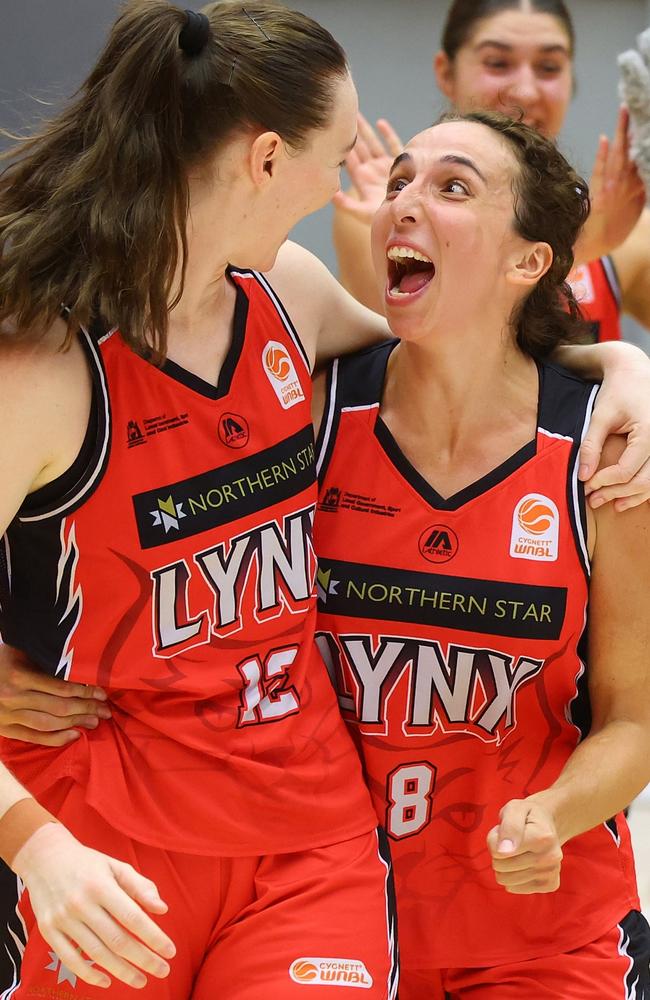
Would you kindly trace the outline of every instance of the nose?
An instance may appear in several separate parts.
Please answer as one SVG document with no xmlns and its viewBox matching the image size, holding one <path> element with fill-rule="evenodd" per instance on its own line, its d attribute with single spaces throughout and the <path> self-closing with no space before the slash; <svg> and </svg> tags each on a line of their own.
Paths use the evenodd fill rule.
<svg viewBox="0 0 650 1000">
<path fill-rule="evenodd" d="M 524 109 L 534 104 L 539 99 L 539 85 L 537 76 L 532 66 L 523 63 L 517 70 L 510 80 L 507 89 L 507 94 L 510 101 L 514 102 L 523 107 Z"/>
<path fill-rule="evenodd" d="M 413 224 L 417 222 L 420 209 L 420 197 L 412 182 L 404 188 L 393 200 L 391 204 L 391 208 L 393 219 L 396 224 Z"/>
</svg>

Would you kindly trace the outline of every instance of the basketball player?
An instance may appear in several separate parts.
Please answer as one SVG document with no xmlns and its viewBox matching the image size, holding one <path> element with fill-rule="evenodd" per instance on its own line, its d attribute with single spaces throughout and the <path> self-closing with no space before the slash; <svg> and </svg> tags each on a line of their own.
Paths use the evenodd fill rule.
<svg viewBox="0 0 650 1000">
<path fill-rule="evenodd" d="M 451 4 L 442 33 L 442 49 L 434 57 L 434 71 L 440 92 L 455 106 L 465 111 L 481 107 L 508 111 L 552 138 L 559 134 L 574 90 L 573 60 L 576 36 L 570 14 L 562 0 L 457 0 Z M 589 325 L 588 336 L 597 341 L 621 339 L 620 311 L 628 313 L 646 326 L 650 324 L 650 214 L 645 212 L 637 223 L 646 198 L 642 182 L 628 156 L 627 111 L 620 112 L 617 133 L 611 148 L 602 136 L 590 186 L 593 212 L 576 247 L 577 265 L 569 278 Z M 401 142 L 388 122 L 379 121 L 386 146 L 366 122 L 354 156 L 362 158 L 365 175 L 364 207 L 354 196 L 339 194 L 333 230 L 343 283 L 361 301 L 381 312 L 382 305 L 376 291 L 369 246 L 370 221 L 383 197 L 388 169 L 393 158 L 401 151 Z"/>
<path fill-rule="evenodd" d="M 112 701 L 107 724 L 58 749 L 5 740 L 1 756 L 21 784 L 0 773 L 0 851 L 25 883 L 16 924 L 3 937 L 13 970 L 2 1000 L 59 994 L 82 980 L 120 999 L 136 987 L 150 997 L 253 1000 L 301 997 L 306 984 L 332 994 L 354 985 L 379 1000 L 395 997 L 396 975 L 387 860 L 360 765 L 314 642 L 315 562 L 311 537 L 316 487 L 310 408 L 310 370 L 316 359 L 384 335 L 384 324 L 348 297 L 307 252 L 283 244 L 294 223 L 327 202 L 339 186 L 340 167 L 356 138 L 357 98 L 342 49 L 318 24 L 275 3 L 211 4 L 199 15 L 156 0 L 135 0 L 119 18 L 77 99 L 20 150 L 0 181 L 0 358 L 3 486 L 0 492 L 0 626 L 4 640 L 22 649 L 45 675 L 105 689 Z M 157 930 L 145 910 L 161 919 Z"/>
<path fill-rule="evenodd" d="M 548 363 L 548 353 L 578 320 L 573 298 L 566 313 L 562 298 L 578 232 L 588 209 L 587 188 L 550 141 L 532 129 L 491 111 L 452 117 L 413 139 L 392 166 L 385 200 L 373 226 L 373 254 L 390 326 L 399 339 L 333 365 L 317 447 L 321 497 L 316 525 L 319 598 L 318 640 L 338 689 L 340 704 L 360 751 L 378 815 L 389 833 L 395 869 L 402 963 L 401 1000 L 518 1000 L 650 998 L 650 929 L 639 911 L 629 833 L 621 810 L 650 780 L 650 619 L 650 513 L 646 505 L 618 515 L 609 504 L 591 512 L 577 474 L 579 448 L 598 388 Z M 605 460 L 616 460 L 621 440 L 612 436 L 605 447 Z"/>
</svg>

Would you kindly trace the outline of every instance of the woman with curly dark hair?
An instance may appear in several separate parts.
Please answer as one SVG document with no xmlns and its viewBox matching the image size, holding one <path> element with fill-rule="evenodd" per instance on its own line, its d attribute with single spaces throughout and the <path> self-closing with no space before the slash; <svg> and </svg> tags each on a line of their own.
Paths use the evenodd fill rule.
<svg viewBox="0 0 650 1000">
<path fill-rule="evenodd" d="M 315 535 L 319 561 L 319 642 L 339 691 L 340 705 L 363 759 L 366 779 L 390 839 L 395 873 L 404 1000 L 650 998 L 650 930 L 639 908 L 629 833 L 622 810 L 650 779 L 650 617 L 650 513 L 645 505 L 618 515 L 610 505 L 588 510 L 578 474 L 579 448 L 598 389 L 549 362 L 553 348 L 582 325 L 567 280 L 573 261 L 573 247 L 588 212 L 587 187 L 549 139 L 492 111 L 448 116 L 410 141 L 391 167 L 386 197 L 373 223 L 373 252 L 378 291 L 397 340 L 335 363 L 330 374 L 317 450 L 321 493 Z M 606 442 L 604 461 L 617 460 L 620 437 Z"/>
</svg>

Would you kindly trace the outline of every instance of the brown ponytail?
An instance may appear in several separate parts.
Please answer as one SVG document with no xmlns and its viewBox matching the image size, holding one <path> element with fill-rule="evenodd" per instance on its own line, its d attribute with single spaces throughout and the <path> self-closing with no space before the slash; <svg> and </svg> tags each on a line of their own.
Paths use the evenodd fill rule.
<svg viewBox="0 0 650 1000">
<path fill-rule="evenodd" d="M 212 3 L 203 9 L 209 21 L 208 41 L 194 53 L 182 50 L 178 40 L 187 20 L 185 12 L 162 0 L 131 0 L 115 23 L 101 56 L 73 102 L 38 133 L 1 157 L 10 162 L 0 176 L 0 324 L 9 319 L 21 330 L 46 329 L 65 304 L 69 309 L 69 328 L 87 324 L 97 310 L 140 352 L 150 346 L 159 358 L 165 355 L 171 288 L 180 262 L 183 275 L 186 260 L 187 170 L 208 159 L 236 130 L 248 127 L 277 131 L 292 147 L 300 148 L 310 130 L 325 127 L 331 114 L 333 82 L 347 71 L 345 54 L 330 34 L 313 20 L 274 3 Z"/>
</svg>

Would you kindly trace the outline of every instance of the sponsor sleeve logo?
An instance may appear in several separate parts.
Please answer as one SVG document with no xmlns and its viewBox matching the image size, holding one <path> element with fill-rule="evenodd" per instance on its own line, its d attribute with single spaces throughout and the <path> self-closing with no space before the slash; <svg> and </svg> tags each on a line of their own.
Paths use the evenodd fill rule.
<svg viewBox="0 0 650 1000">
<path fill-rule="evenodd" d="M 269 341 L 264 348 L 262 354 L 262 365 L 272 387 L 283 409 L 288 409 L 306 399 L 292 360 L 285 347 L 280 343 L 273 341 Z"/>
<path fill-rule="evenodd" d="M 558 555 L 559 529 L 559 512 L 555 503 L 544 495 L 533 493 L 522 497 L 516 505 L 513 514 L 510 548 L 510 556 L 514 558 L 545 562 L 557 561 Z"/>
<path fill-rule="evenodd" d="M 352 959 L 345 959 L 314 957 L 302 957 L 295 960 L 289 968 L 289 974 L 292 981 L 301 985 L 348 987 L 363 989 L 370 989 L 373 985 L 373 979 L 363 962 Z"/>
</svg>

